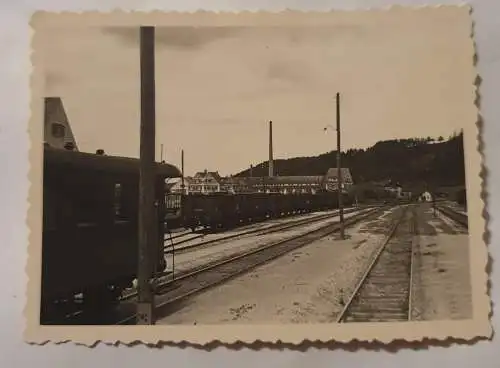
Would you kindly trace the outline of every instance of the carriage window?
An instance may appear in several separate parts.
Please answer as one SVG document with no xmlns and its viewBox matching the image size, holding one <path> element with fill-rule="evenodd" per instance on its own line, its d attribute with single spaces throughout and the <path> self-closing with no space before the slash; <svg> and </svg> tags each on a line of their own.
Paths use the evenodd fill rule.
<svg viewBox="0 0 500 368">
<path fill-rule="evenodd" d="M 120 182 L 115 184 L 114 193 L 114 200 L 115 214 L 118 218 L 119 217 L 122 215 L 121 200 L 122 190 Z"/>
<path fill-rule="evenodd" d="M 51 127 L 52 129 L 52 133 L 53 137 L 58 138 L 63 138 L 65 135 L 65 126 L 61 124 L 57 123 L 53 123 Z"/>
</svg>

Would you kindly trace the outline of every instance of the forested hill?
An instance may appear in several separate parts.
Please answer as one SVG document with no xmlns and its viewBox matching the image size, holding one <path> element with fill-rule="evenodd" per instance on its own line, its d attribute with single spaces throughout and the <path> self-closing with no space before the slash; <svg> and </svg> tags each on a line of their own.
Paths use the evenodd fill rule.
<svg viewBox="0 0 500 368">
<path fill-rule="evenodd" d="M 450 136 L 447 140 L 440 136 L 438 139 L 424 138 L 399 139 L 382 141 L 367 149 L 350 149 L 342 153 L 342 167 L 349 167 L 355 183 L 392 181 L 401 183 L 402 185 L 422 183 L 433 186 L 455 186 L 464 185 L 465 179 L 463 139 L 463 132 Z M 336 150 L 314 157 L 300 157 L 288 159 L 279 159 L 274 161 L 275 173 L 280 176 L 324 175 L 329 167 L 336 167 Z M 268 161 L 256 165 L 253 169 L 253 176 L 266 176 L 268 172 Z M 249 169 L 236 174 L 236 176 L 249 176 Z"/>
</svg>

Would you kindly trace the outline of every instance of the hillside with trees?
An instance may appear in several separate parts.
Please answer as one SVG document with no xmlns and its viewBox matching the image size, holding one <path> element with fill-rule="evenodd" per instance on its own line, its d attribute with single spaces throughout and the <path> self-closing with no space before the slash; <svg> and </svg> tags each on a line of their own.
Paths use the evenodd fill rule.
<svg viewBox="0 0 500 368">
<path fill-rule="evenodd" d="M 446 138 L 440 137 L 434 140 L 430 137 L 422 138 L 397 139 L 380 141 L 368 149 L 350 149 L 342 153 L 342 166 L 350 168 L 355 184 L 361 185 L 370 183 L 383 185 L 393 183 L 398 183 L 408 190 L 417 190 L 427 188 L 434 190 L 444 187 L 463 187 L 465 183 L 464 150 L 463 143 L 463 131 Z M 313 157 L 299 157 L 287 159 L 275 159 L 274 164 L 276 174 L 281 176 L 324 175 L 329 168 L 336 167 L 336 150 Z M 268 171 L 268 161 L 257 164 L 253 169 L 253 176 L 266 176 Z M 248 169 L 234 175 L 242 177 L 251 175 Z"/>
</svg>

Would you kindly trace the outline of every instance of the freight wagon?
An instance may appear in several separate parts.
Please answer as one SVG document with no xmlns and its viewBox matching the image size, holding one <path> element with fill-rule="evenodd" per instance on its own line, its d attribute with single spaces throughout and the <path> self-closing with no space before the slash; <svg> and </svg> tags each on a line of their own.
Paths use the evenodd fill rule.
<svg viewBox="0 0 500 368">
<path fill-rule="evenodd" d="M 182 196 L 181 223 L 186 228 L 194 229 L 201 226 L 209 229 L 230 228 L 246 223 L 256 222 L 272 218 L 276 218 L 317 211 L 338 208 L 337 194 L 328 192 L 313 194 L 288 194 L 270 193 L 228 194 L 224 193 L 206 194 L 193 194 Z M 353 202 L 352 198 L 344 193 L 343 200 L 344 206 L 350 206 Z"/>
</svg>

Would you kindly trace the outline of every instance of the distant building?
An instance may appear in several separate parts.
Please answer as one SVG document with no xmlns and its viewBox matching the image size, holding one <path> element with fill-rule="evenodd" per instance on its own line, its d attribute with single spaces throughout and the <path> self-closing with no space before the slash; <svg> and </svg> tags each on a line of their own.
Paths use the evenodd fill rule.
<svg viewBox="0 0 500 368">
<path fill-rule="evenodd" d="M 385 191 L 393 194 L 397 197 L 401 197 L 403 192 L 402 189 L 402 187 L 393 187 L 385 186 L 384 189 Z"/>
<path fill-rule="evenodd" d="M 255 177 L 245 178 L 251 188 L 256 192 L 263 193 L 279 193 L 284 194 L 307 193 L 315 193 L 324 189 L 324 176 L 274 176 L 272 177 Z"/>
<path fill-rule="evenodd" d="M 247 178 L 229 177 L 221 178 L 221 191 L 223 192 L 232 194 L 253 192 L 252 188 Z"/>
<path fill-rule="evenodd" d="M 290 194 L 309 193 L 313 194 L 324 191 L 337 191 L 337 172 L 335 168 L 329 170 L 325 175 L 307 176 L 291 176 L 237 177 L 221 177 L 217 171 L 213 172 L 205 171 L 196 173 L 194 177 L 184 177 L 184 193 L 189 194 L 202 193 L 200 194 L 223 193 L 237 194 L 240 193 L 273 193 Z M 343 189 L 348 190 L 353 184 L 352 177 L 349 168 L 343 168 Z M 167 188 L 173 193 L 182 193 L 182 182 L 180 180 L 171 185 Z"/>
<path fill-rule="evenodd" d="M 179 194 L 184 192 L 185 194 L 189 194 L 190 192 L 190 185 L 192 181 L 192 178 L 188 177 L 184 177 L 184 189 L 182 186 L 183 182 L 182 179 L 178 179 L 176 182 L 171 185 L 170 190 L 172 193 L 176 193 Z"/>
<path fill-rule="evenodd" d="M 426 191 L 425 192 L 421 194 L 420 199 L 421 201 L 426 202 L 432 202 L 433 198 L 433 197 L 430 192 Z"/>
<path fill-rule="evenodd" d="M 78 151 L 78 147 L 65 111 L 61 98 L 57 97 L 46 97 L 44 105 L 44 143 L 53 148 L 66 149 Z"/>
<path fill-rule="evenodd" d="M 398 197 L 400 199 L 407 200 L 411 200 L 412 198 L 412 192 L 404 191 L 400 193 Z"/>
<path fill-rule="evenodd" d="M 222 180 L 218 172 L 210 172 L 206 170 L 205 171 L 196 173 L 195 176 L 189 179 L 189 193 L 198 193 L 207 194 L 221 192 L 221 188 Z"/>
<path fill-rule="evenodd" d="M 397 198 L 403 199 L 406 198 L 407 194 L 406 195 L 404 191 L 403 193 L 403 188 L 401 184 L 397 183 L 394 183 L 391 181 L 384 183 L 384 190 L 389 193 L 393 195 Z"/>
<path fill-rule="evenodd" d="M 325 189 L 328 191 L 338 191 L 338 168 L 329 168 L 324 178 L 325 182 Z M 342 190 L 349 190 L 353 185 L 353 179 L 349 168 L 341 168 L 342 182 Z"/>
</svg>

